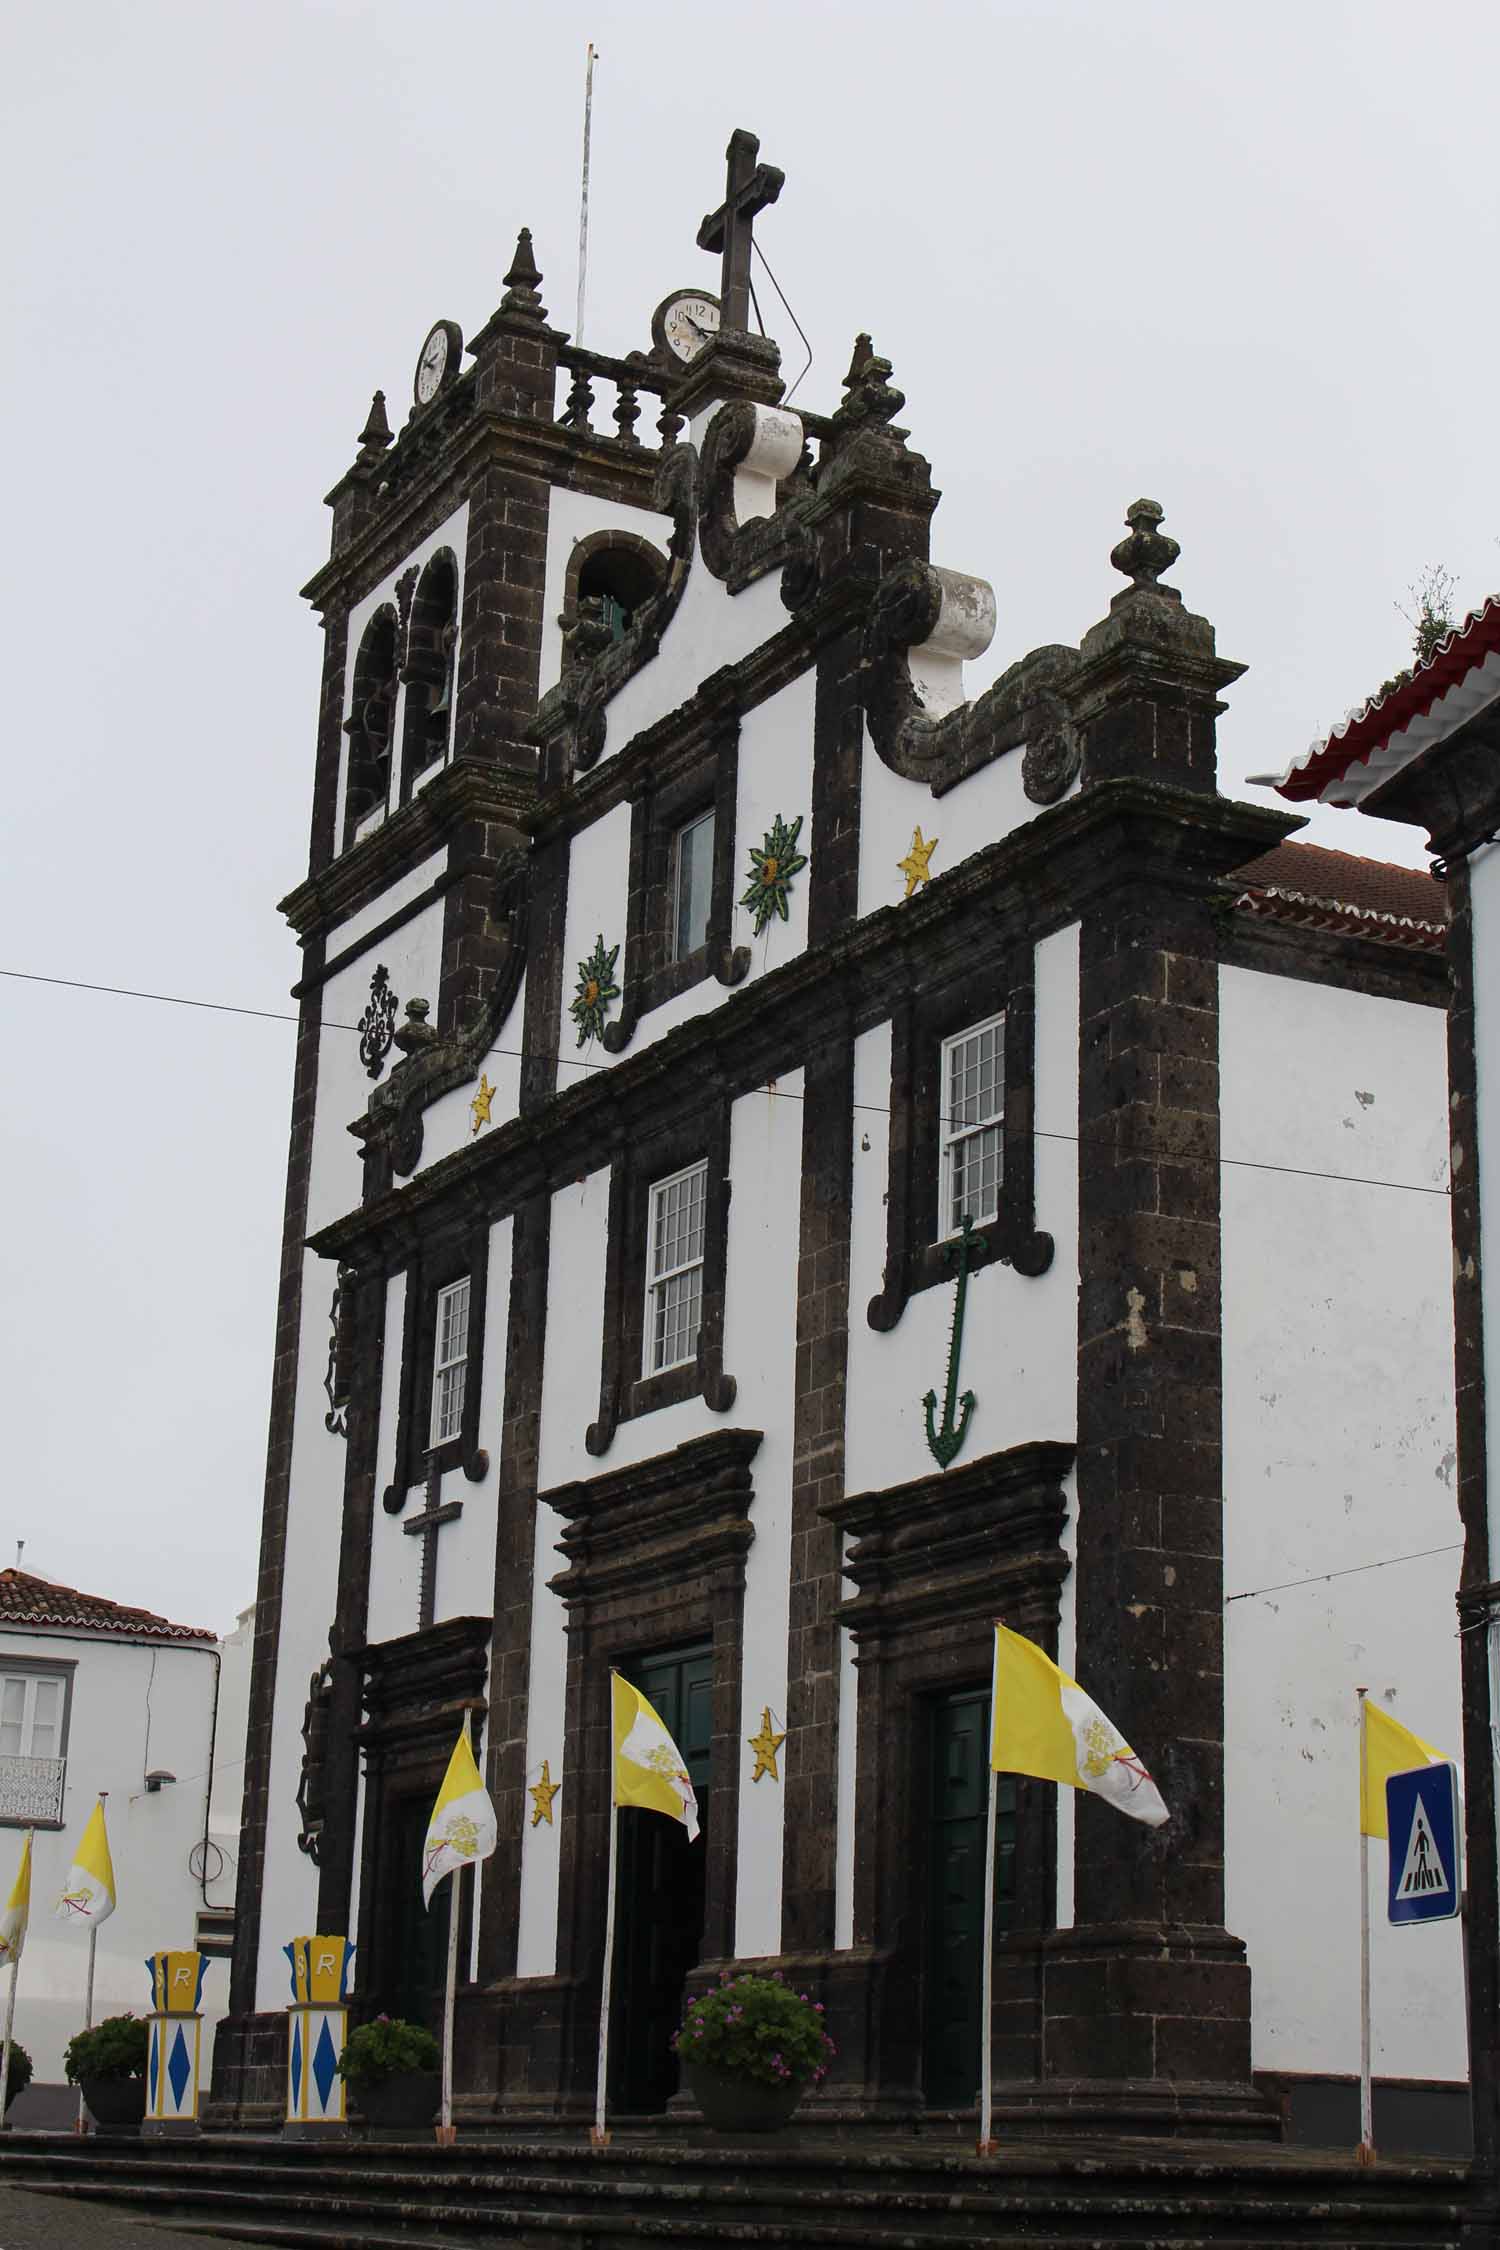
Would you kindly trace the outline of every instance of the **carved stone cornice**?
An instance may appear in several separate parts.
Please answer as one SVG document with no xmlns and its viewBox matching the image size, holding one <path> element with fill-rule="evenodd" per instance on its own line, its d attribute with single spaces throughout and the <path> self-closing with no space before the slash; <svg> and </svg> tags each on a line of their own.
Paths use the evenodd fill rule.
<svg viewBox="0 0 1500 2250">
<path fill-rule="evenodd" d="M 488 764 L 462 760 L 449 766 L 376 829 L 325 868 L 296 887 L 278 905 L 300 938 L 326 933 L 438 850 L 457 828 L 474 821 L 511 830 L 517 843 L 523 842 L 536 793 L 529 778 Z"/>
<path fill-rule="evenodd" d="M 489 1617 L 457 1617 L 412 1634 L 350 1652 L 363 1677 L 362 1703 L 366 1715 L 357 1736 L 368 1763 L 374 1756 L 400 1756 L 404 1749 L 418 1749 L 441 1737 L 447 1750 L 464 1713 L 486 1713 L 485 1689 L 492 1621 Z"/>
<path fill-rule="evenodd" d="M 573 1610 L 607 1597 L 706 1574 L 727 1577 L 736 1586 L 743 1585 L 744 1559 L 755 1537 L 749 1518 L 753 1499 L 752 1462 L 762 1442 L 763 1432 L 733 1429 L 713 1432 L 632 1466 L 539 1493 L 538 1501 L 563 1517 L 569 1525 L 558 1545 L 569 1566 L 549 1581 L 549 1588 Z"/>
<path fill-rule="evenodd" d="M 1072 1444 L 1041 1440 L 927 1475 L 897 1487 L 851 1495 L 824 1505 L 819 1512 L 849 1540 L 842 1568 L 859 1590 L 835 1612 L 840 1623 L 854 1632 L 864 1654 L 881 1635 L 930 1619 L 996 1618 L 1002 1612 L 1034 1622 L 1038 1604 L 1056 1610 L 1056 1593 L 1071 1567 L 1060 1542 L 1068 1511 L 1062 1484 L 1075 1458 Z"/>
<path fill-rule="evenodd" d="M 729 1099 L 785 1074 L 824 1035 L 831 1013 L 861 1029 L 885 1019 L 919 974 L 927 981 L 962 974 L 979 946 L 994 949 L 1059 928 L 1121 884 L 1156 884 L 1213 898 L 1227 872 L 1268 850 L 1301 823 L 1297 816 L 1139 780 L 1120 778 L 1071 797 L 934 880 L 910 901 L 882 908 L 775 970 L 736 988 L 721 1005 L 558 1094 L 545 1107 L 513 1118 L 386 1195 L 325 1227 L 309 1239 L 318 1254 L 361 1262 L 401 1248 L 431 1209 L 458 1196 L 477 1197 L 495 1217 L 548 1186 L 575 1178 L 621 1136 L 659 1131 L 681 1121 L 684 1085 L 711 1081 Z"/>
</svg>

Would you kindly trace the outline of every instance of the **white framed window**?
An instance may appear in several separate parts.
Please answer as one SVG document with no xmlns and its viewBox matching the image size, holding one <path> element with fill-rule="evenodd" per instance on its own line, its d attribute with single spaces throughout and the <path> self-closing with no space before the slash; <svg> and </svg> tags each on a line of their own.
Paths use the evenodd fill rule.
<svg viewBox="0 0 1500 2250">
<path fill-rule="evenodd" d="M 8 1672 L 0 1675 L 0 1757 L 58 1759 L 62 1752 L 66 1681 L 64 1674 L 28 1674 Z"/>
<path fill-rule="evenodd" d="M 711 907 L 715 820 L 711 809 L 676 830 L 672 846 L 672 961 L 682 960 L 707 943 Z"/>
<path fill-rule="evenodd" d="M 441 1289 L 436 1300 L 430 1447 L 436 1447 L 461 1434 L 466 1385 L 470 1302 L 470 1281 L 467 1276 Z"/>
<path fill-rule="evenodd" d="M 940 1170 L 939 1229 L 943 1237 L 958 1231 L 966 1215 L 978 1226 L 998 1217 L 1003 1163 L 1004 1059 L 1004 1014 L 999 1014 L 943 1042 L 941 1053 Z"/>
<path fill-rule="evenodd" d="M 651 1186 L 647 1275 L 645 1372 L 649 1375 L 692 1361 L 696 1355 L 702 1312 L 707 1166 L 706 1159 Z"/>
</svg>

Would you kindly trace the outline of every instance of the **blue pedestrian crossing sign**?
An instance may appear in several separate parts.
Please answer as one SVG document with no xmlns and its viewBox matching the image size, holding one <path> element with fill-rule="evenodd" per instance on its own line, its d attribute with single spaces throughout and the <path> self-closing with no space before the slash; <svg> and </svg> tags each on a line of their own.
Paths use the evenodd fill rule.
<svg viewBox="0 0 1500 2250">
<path fill-rule="evenodd" d="M 1439 1762 L 1389 1776 L 1385 1782 L 1388 1820 L 1388 1920 L 1396 1926 L 1455 1918 L 1460 1914 L 1462 1897 L 1460 1800 L 1456 1767 L 1450 1762 Z"/>
</svg>

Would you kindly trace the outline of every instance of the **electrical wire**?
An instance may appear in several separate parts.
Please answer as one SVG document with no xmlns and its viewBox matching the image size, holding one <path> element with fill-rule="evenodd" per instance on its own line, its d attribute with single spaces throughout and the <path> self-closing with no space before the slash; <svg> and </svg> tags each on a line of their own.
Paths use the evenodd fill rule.
<svg viewBox="0 0 1500 2250">
<path fill-rule="evenodd" d="M 1224 1606 L 1276 1592 L 1290 1590 L 1347 1576 L 1371 1572 L 1436 1556 L 1460 1552 L 1463 1546 L 1460 1542 L 1373 1562 L 1310 1575 L 1297 1579 L 1248 1590 L 1224 1597 Z"/>
<path fill-rule="evenodd" d="M 789 407 L 792 398 L 813 365 L 813 348 L 760 246 L 752 234 L 752 250 L 760 259 L 808 355 L 805 365 L 785 394 L 782 404 Z M 757 318 L 761 317 L 757 306 Z"/>
<path fill-rule="evenodd" d="M 36 973 L 0 967 L 0 977 L 99 994 L 293 1024 L 302 1021 L 297 1014 Z M 1451 1201 L 1451 1187 L 1346 1174 L 1320 1169 L 1224 1155 L 1195 1157 L 1185 1153 L 1164 1160 L 1176 1165 L 1208 1164 L 1322 1181 L 1428 1195 Z M 561 1052 L 509 1047 L 495 1043 L 478 1059 L 480 1065 L 495 1057 L 533 1063 L 543 1062 L 580 1071 L 608 1071 L 612 1066 Z M 1114 1146 L 1105 1134 L 1086 1145 L 1080 1135 L 1034 1127 L 1034 1138 L 1072 1146 Z M 855 1112 L 890 1118 L 889 1105 L 855 1101 L 851 1106 Z M 771 1098 L 802 1103 L 806 1096 L 789 1092 L 771 1083 L 761 1089 Z M 357 1033 L 361 1026 L 321 1017 L 318 1028 Z"/>
</svg>

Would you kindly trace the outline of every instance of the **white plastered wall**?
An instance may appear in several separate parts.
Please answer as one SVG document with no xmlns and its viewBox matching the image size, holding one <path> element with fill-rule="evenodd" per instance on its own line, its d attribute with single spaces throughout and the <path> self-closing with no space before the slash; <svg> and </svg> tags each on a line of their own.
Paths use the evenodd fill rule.
<svg viewBox="0 0 1500 2250">
<path fill-rule="evenodd" d="M 30 2052 L 38 2083 L 62 2084 L 64 2047 L 83 2024 L 89 1929 L 57 1922 L 52 1911 L 99 1793 L 107 1790 L 106 1822 L 116 1882 L 117 1911 L 98 1926 L 93 2021 L 124 2011 L 144 2015 L 152 2004 L 145 1962 L 155 1950 L 193 1948 L 200 1907 L 233 1905 L 233 1880 L 199 1884 L 193 1858 L 203 1841 L 210 1783 L 209 1758 L 215 1682 L 215 1643 L 144 1645 L 93 1637 L 6 1630 L 0 1637 L 0 1665 L 64 1662 L 74 1663 L 68 1728 L 63 1828 L 35 1831 L 29 1926 L 17 1985 L 15 2037 Z M 205 1978 L 202 2085 L 208 2085 L 213 2031 L 228 2004 L 227 1962 L 213 1961 Z M 7 1896 L 20 1860 L 23 1829 L 9 1826 L 0 1841 L 0 1878 Z M 144 1775 L 153 1769 L 176 1777 L 148 1793 Z"/>
<path fill-rule="evenodd" d="M 1458 1576 L 1444 1010 L 1225 967 L 1221 972 L 1227 1925 L 1247 1941 L 1253 1976 L 1253 2057 L 1256 2068 L 1355 2073 L 1359 2065 L 1358 1684 L 1427 1740 L 1459 1754 L 1459 1686 L 1453 1598 Z M 1386 1846 L 1372 1842 L 1374 2070 L 1382 2075 L 1460 2080 L 1466 2073 L 1457 1926 L 1393 1932 L 1385 1920 Z"/>
</svg>

